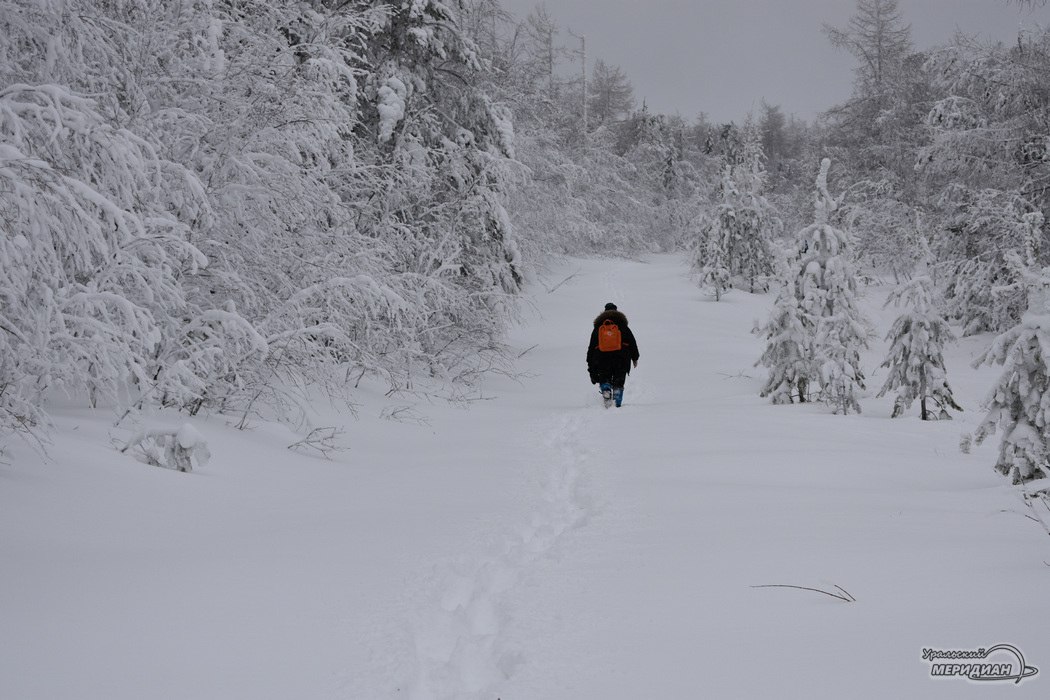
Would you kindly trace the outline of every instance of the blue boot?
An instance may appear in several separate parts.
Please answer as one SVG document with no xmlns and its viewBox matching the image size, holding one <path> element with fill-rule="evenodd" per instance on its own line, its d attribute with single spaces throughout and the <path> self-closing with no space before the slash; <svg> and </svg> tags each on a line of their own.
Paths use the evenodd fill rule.
<svg viewBox="0 0 1050 700">
<path fill-rule="evenodd" d="M 604 399 L 608 400 L 613 398 L 613 390 L 610 384 L 606 383 L 600 383 L 599 390 L 602 395 Z"/>
<path fill-rule="evenodd" d="M 616 407 L 621 407 L 623 398 L 624 388 L 622 387 L 617 387 L 612 390 L 612 395 L 615 402 Z"/>
</svg>

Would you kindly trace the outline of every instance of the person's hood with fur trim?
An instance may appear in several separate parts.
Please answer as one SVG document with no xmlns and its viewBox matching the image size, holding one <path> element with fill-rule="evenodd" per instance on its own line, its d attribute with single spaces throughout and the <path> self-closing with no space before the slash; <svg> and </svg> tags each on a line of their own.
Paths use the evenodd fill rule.
<svg viewBox="0 0 1050 700">
<path fill-rule="evenodd" d="M 627 317 L 621 312 L 617 310 L 607 310 L 598 315 L 594 321 L 594 326 L 599 327 L 606 320 L 610 320 L 621 328 L 626 328 L 628 325 Z"/>
</svg>

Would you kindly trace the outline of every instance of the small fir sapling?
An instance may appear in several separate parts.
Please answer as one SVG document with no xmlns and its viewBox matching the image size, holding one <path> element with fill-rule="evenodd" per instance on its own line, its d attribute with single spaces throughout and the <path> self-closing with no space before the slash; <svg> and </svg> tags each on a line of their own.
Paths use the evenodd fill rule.
<svg viewBox="0 0 1050 700">
<path fill-rule="evenodd" d="M 781 223 L 763 194 L 766 174 L 763 167 L 763 155 L 757 129 L 750 122 L 746 130 L 742 153 L 738 158 L 727 154 L 723 157 L 721 182 L 719 188 L 719 201 L 703 222 L 695 266 L 700 269 L 700 286 L 714 290 L 716 301 L 736 281 L 753 293 L 760 287 L 765 287 L 765 280 L 773 270 L 773 251 L 772 236 L 781 227 Z"/>
<path fill-rule="evenodd" d="M 732 213 L 721 208 L 705 226 L 701 244 L 703 261 L 700 272 L 700 286 L 713 292 L 716 301 L 720 301 L 722 295 L 727 292 L 730 286 L 731 276 L 729 265 L 729 235 L 725 227 L 728 220 L 732 218 Z M 727 173 L 723 181 L 723 187 L 733 187 Z"/>
<path fill-rule="evenodd" d="M 1050 268 L 1044 268 L 1037 273 L 1029 271 L 1023 275 L 1028 284 L 1028 308 L 1017 325 L 995 338 L 990 348 L 974 362 L 974 367 L 984 364 L 1000 364 L 1005 368 L 986 399 L 987 413 L 974 436 L 978 444 L 1001 428 L 1002 432 L 995 469 L 1010 478 L 1016 484 L 1047 476 L 1050 457 L 1050 359 Z"/>
<path fill-rule="evenodd" d="M 782 259 L 777 261 L 779 290 L 777 298 L 767 323 L 755 331 L 766 338 L 766 348 L 761 357 L 755 364 L 768 367 L 769 375 L 760 393 L 762 397 L 770 397 L 773 404 L 792 403 L 797 396 L 799 402 L 808 401 L 808 380 L 814 373 L 811 359 L 810 335 L 804 325 L 796 295 L 794 278 L 790 275 L 786 261 Z"/>
<path fill-rule="evenodd" d="M 934 301 L 934 284 L 928 273 L 930 255 L 928 247 L 923 240 L 924 257 L 920 260 L 913 278 L 897 287 L 886 302 L 904 306 L 904 310 L 894 322 L 886 338 L 891 342 L 890 350 L 881 366 L 890 368 L 888 376 L 877 396 L 881 397 L 892 391 L 897 391 L 892 417 L 900 417 L 917 398 L 920 403 L 921 420 L 928 420 L 933 418 L 950 419 L 947 409 L 962 410 L 955 400 L 947 380 L 943 356 L 944 345 L 954 339 L 948 323 L 937 310 Z M 935 416 L 932 408 L 926 404 L 930 399 L 939 410 Z"/>
<path fill-rule="evenodd" d="M 814 223 L 800 231 L 797 238 L 799 256 L 797 264 L 796 291 L 804 327 L 810 335 L 811 359 L 818 371 L 821 398 L 834 407 L 834 413 L 860 412 L 859 393 L 865 389 L 864 374 L 860 366 L 860 351 L 868 346 L 869 324 L 858 307 L 857 277 L 852 258 L 852 236 L 831 224 L 831 216 L 838 208 L 839 202 L 829 194 L 827 180 L 831 161 L 824 158 L 818 175 Z"/>
</svg>

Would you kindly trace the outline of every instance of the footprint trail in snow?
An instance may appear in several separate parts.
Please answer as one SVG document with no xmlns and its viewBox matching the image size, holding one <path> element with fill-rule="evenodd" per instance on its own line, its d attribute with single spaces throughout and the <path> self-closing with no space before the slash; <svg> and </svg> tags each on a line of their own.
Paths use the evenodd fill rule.
<svg viewBox="0 0 1050 700">
<path fill-rule="evenodd" d="M 421 614 L 414 636 L 418 670 L 409 696 L 414 700 L 439 700 L 490 697 L 486 693 L 511 676 L 526 652 L 513 648 L 504 633 L 513 611 L 513 594 L 526 574 L 544 558 L 550 556 L 559 541 L 586 521 L 590 506 L 580 487 L 589 456 L 580 436 L 586 433 L 589 420 L 573 414 L 566 414 L 555 419 L 554 425 L 543 432 L 542 447 L 530 456 L 532 462 L 541 466 L 542 496 L 527 525 L 500 545 L 501 550 L 479 561 L 450 565 L 430 598 L 429 608 Z"/>
</svg>

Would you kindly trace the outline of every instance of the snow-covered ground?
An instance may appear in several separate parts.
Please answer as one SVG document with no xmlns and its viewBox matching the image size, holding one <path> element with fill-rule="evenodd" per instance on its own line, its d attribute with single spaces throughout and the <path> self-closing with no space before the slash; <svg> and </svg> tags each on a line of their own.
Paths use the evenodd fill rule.
<svg viewBox="0 0 1050 700">
<path fill-rule="evenodd" d="M 1008 483 L 992 471 L 994 440 L 966 455 L 958 450 L 960 433 L 973 431 L 995 370 L 967 366 L 988 339 L 967 339 L 951 348 L 948 376 L 966 412 L 950 423 L 888 418 L 893 399 L 867 399 L 863 416 L 832 416 L 821 406 L 771 406 L 759 397 L 761 342 L 749 333 L 755 319 L 765 317 L 772 298 L 735 292 L 715 304 L 693 287 L 679 258 L 656 257 L 644 262 L 570 261 L 547 280 L 553 294 L 536 285 L 535 309 L 513 333 L 520 377 L 489 377 L 481 400 L 467 408 L 436 403 L 418 409 L 427 422 L 380 420 L 393 399 L 362 391 L 357 421 L 319 406 L 317 425 L 343 425 L 347 449 L 328 461 L 284 449 L 297 438 L 285 428 L 261 425 L 237 432 L 222 418 L 191 420 L 210 443 L 212 462 L 190 475 L 147 466 L 113 449 L 130 431 L 111 428 L 111 416 L 70 409 L 59 411 L 48 461 L 17 445 L 0 469 L 0 699 L 501 698 L 505 700 L 684 698 L 886 698 L 1047 697 L 1050 680 L 1050 629 L 1044 621 L 1050 542 Z M 590 321 L 611 300 L 629 317 L 643 354 L 620 409 L 604 409 L 583 368 Z M 1012 643 L 1040 673 L 1018 684 L 932 677 L 922 648 L 972 649 Z M 886 347 L 880 335 L 866 359 L 873 395 L 885 375 L 875 369 Z M 884 334 L 894 313 L 878 307 L 887 290 L 872 290 L 866 304 Z M 754 588 L 770 583 L 846 590 L 856 603 L 792 588 Z M 184 417 L 161 416 L 154 422 L 178 426 Z"/>
</svg>

